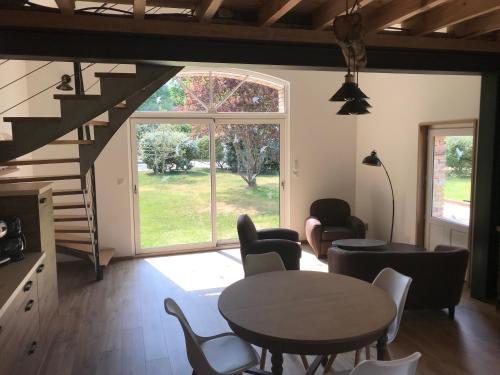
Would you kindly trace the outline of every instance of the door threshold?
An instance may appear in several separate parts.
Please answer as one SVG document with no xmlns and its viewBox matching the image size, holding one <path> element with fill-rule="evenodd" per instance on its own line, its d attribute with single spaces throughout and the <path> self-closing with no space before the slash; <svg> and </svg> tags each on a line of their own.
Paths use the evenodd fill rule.
<svg viewBox="0 0 500 375">
<path fill-rule="evenodd" d="M 239 242 L 235 242 L 233 243 L 221 244 L 214 247 L 190 248 L 171 250 L 160 251 L 149 253 L 137 253 L 131 258 L 143 258 L 174 255 L 190 254 L 209 252 L 213 252 L 223 250 L 234 249 L 239 248 Z"/>
</svg>

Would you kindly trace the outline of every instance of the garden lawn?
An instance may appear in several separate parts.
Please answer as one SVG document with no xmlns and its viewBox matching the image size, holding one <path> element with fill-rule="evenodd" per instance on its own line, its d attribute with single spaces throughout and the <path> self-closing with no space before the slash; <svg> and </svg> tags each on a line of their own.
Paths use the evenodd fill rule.
<svg viewBox="0 0 500 375">
<path fill-rule="evenodd" d="M 202 168 L 180 173 L 176 172 L 163 175 L 154 175 L 147 172 L 139 172 L 139 205 L 141 248 L 165 247 L 174 245 L 199 243 L 211 241 L 210 200 L 210 170 Z M 249 188 L 239 175 L 225 171 L 218 170 L 216 174 L 217 196 L 217 227 L 218 239 L 237 239 L 236 222 L 239 215 L 247 213 L 251 216 L 258 228 L 279 227 L 279 176 L 257 176 L 257 188 Z"/>
<path fill-rule="evenodd" d="M 470 200 L 471 188 L 471 179 L 469 178 L 451 177 L 447 177 L 444 188 L 444 193 L 445 199 L 460 201 L 466 201 Z"/>
</svg>

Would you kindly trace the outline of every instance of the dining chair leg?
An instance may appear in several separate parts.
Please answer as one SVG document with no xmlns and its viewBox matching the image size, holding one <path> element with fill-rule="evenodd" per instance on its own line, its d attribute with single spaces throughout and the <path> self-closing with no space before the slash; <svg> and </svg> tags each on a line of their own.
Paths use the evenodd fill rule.
<svg viewBox="0 0 500 375">
<path fill-rule="evenodd" d="M 361 349 L 357 349 L 359 350 L 356 350 L 355 355 L 354 365 L 355 367 L 359 364 L 360 360 L 361 353 Z"/>
<path fill-rule="evenodd" d="M 331 354 L 331 355 L 326 364 L 324 367 L 323 373 L 326 373 L 330 371 L 333 365 L 334 361 L 336 358 L 337 354 Z"/>
<path fill-rule="evenodd" d="M 306 370 L 308 369 L 309 365 L 307 358 L 305 355 L 300 355 L 300 357 L 302 361 L 303 365 Z"/>
<path fill-rule="evenodd" d="M 370 360 L 371 359 L 370 346 L 366 346 L 368 347 L 365 347 L 365 352 L 366 360 Z"/>
<path fill-rule="evenodd" d="M 260 361 L 260 368 L 262 371 L 265 367 L 267 354 L 267 349 L 263 348 L 262 349 Z"/>
</svg>

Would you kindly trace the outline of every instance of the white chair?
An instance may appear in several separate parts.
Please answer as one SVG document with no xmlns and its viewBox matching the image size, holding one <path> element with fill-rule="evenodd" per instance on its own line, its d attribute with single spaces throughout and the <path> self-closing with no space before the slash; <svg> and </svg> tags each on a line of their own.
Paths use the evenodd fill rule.
<svg viewBox="0 0 500 375">
<path fill-rule="evenodd" d="M 189 362 L 193 369 L 193 375 L 234 375 L 242 373 L 258 364 L 258 355 L 252 346 L 232 333 L 224 333 L 210 337 L 201 337 L 194 333 L 181 309 L 173 299 L 167 298 L 164 302 L 165 311 L 178 319 L 184 332 L 187 354 Z"/>
<path fill-rule="evenodd" d="M 369 360 L 361 362 L 357 367 L 350 371 L 336 372 L 335 375 L 415 375 L 418 363 L 421 355 L 418 351 L 408 357 L 396 360 L 388 361 L 379 361 Z"/>
<path fill-rule="evenodd" d="M 387 337 L 388 335 L 388 344 L 392 343 L 396 337 L 402 317 L 407 296 L 412 280 L 411 278 L 399 273 L 391 268 L 385 268 L 379 272 L 372 284 L 382 289 L 391 297 L 395 304 L 397 310 L 396 317 L 388 328 Z M 323 371 L 328 372 L 333 364 L 336 355 L 332 354 Z M 360 349 L 355 352 L 355 367 L 360 361 L 362 349 Z M 370 345 L 365 348 L 366 359 L 370 360 Z"/>
<path fill-rule="evenodd" d="M 286 268 L 279 254 L 275 252 L 267 252 L 269 253 L 255 254 L 248 254 L 245 258 L 243 263 L 244 269 L 245 277 L 249 277 L 258 274 L 276 271 L 285 271 Z M 267 353 L 267 349 L 262 348 L 260 364 L 260 367 L 263 371 L 265 365 Z M 300 356 L 304 367 L 306 370 L 309 366 L 307 359 L 305 355 Z"/>
</svg>

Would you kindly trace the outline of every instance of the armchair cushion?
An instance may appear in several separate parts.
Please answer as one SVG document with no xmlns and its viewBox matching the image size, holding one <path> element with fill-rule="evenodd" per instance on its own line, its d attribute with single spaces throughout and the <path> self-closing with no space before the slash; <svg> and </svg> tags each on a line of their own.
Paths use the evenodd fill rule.
<svg viewBox="0 0 500 375">
<path fill-rule="evenodd" d="M 334 227 L 322 227 L 322 231 L 321 240 L 324 241 L 335 241 L 335 240 L 351 238 L 355 237 L 355 232 L 350 228 L 341 226 L 338 226 Z"/>
<path fill-rule="evenodd" d="M 245 245 L 245 256 L 249 254 L 260 254 L 270 252 L 275 252 L 279 254 L 282 259 L 286 269 L 289 270 L 300 270 L 301 245 L 298 243 L 293 241 L 278 239 L 263 239 Z"/>
<path fill-rule="evenodd" d="M 258 238 L 259 240 L 264 239 L 283 239 L 298 242 L 299 238 L 298 232 L 290 229 L 282 228 L 275 228 L 271 229 L 263 229 L 257 231 Z"/>
</svg>

